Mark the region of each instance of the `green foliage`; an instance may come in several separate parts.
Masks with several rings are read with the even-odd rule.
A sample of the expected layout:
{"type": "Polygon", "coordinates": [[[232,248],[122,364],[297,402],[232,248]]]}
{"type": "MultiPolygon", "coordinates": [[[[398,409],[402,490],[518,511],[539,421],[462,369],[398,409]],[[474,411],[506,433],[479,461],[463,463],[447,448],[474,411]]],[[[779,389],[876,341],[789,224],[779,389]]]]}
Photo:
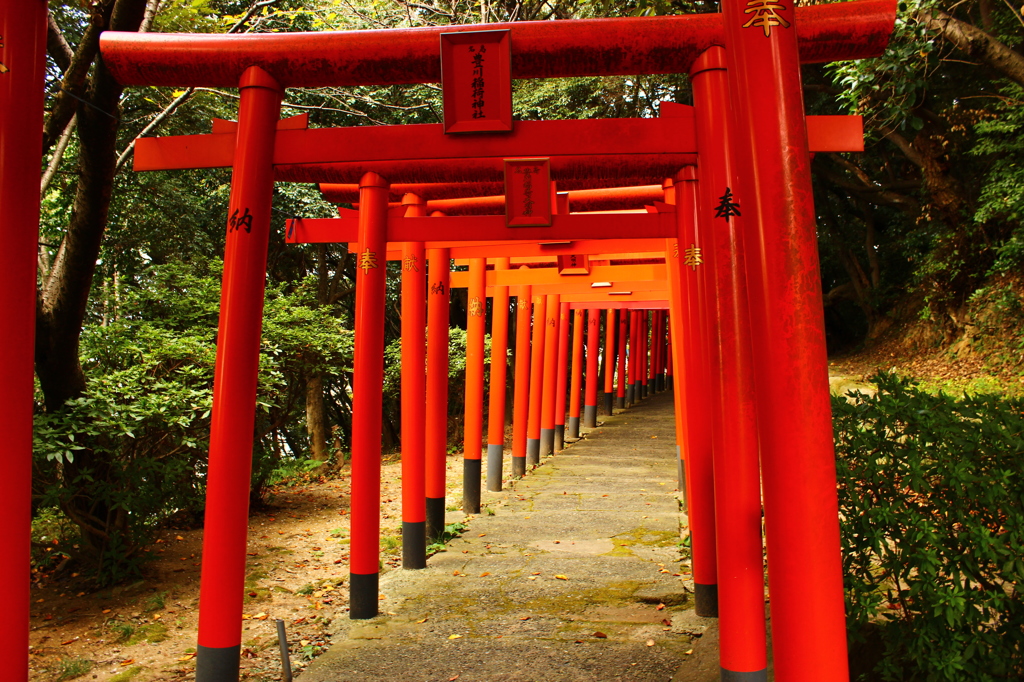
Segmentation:
{"type": "Polygon", "coordinates": [[[66,659],[61,659],[57,666],[55,671],[56,677],[54,678],[55,682],[61,682],[78,678],[90,672],[93,667],[93,661],[83,658],[72,659],[68,658],[66,659]]]}
{"type": "Polygon", "coordinates": [[[457,538],[463,534],[468,528],[468,524],[461,522],[456,522],[451,524],[446,524],[440,536],[432,543],[427,546],[426,551],[428,556],[445,551],[445,545],[452,540],[457,538]]]}
{"type": "MultiPolygon", "coordinates": [[[[135,550],[157,525],[174,514],[196,518],[203,508],[219,304],[219,263],[211,260],[206,268],[176,264],[149,267],[108,312],[106,323],[86,327],[82,339],[82,357],[87,379],[87,392],[58,411],[36,413],[35,455],[43,507],[60,507],[78,524],[110,537],[101,551],[96,575],[102,583],[119,582],[139,570],[135,550]],[[61,475],[82,453],[89,453],[89,465],[76,469],[71,481],[61,475]],[[84,513],[72,503],[87,491],[92,505],[84,513]]],[[[286,451],[275,447],[277,424],[302,422],[306,373],[315,372],[338,377],[351,363],[352,337],[326,308],[314,308],[307,281],[294,288],[275,282],[268,286],[257,398],[257,431],[254,435],[254,489],[261,491],[267,481],[310,468],[303,449],[286,451]]]]}
{"type": "Polygon", "coordinates": [[[871,378],[879,388],[875,397],[858,392],[833,399],[848,620],[852,640],[862,637],[869,626],[878,627],[886,652],[876,670],[883,680],[918,680],[939,681],[1020,679],[1024,668],[1024,401],[988,395],[953,397],[944,393],[928,394],[908,380],[886,373],[871,378]]]}

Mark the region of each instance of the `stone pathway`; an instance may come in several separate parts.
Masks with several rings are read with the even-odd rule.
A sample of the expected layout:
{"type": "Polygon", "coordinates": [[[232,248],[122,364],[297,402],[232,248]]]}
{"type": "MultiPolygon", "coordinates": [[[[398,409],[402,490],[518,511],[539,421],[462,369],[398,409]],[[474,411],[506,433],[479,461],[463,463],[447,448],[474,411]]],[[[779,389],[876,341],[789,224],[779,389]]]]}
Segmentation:
{"type": "MultiPolygon", "coordinates": [[[[493,682],[507,681],[607,682],[613,680],[718,680],[717,653],[701,651],[699,636],[710,623],[692,614],[688,563],[680,552],[680,528],[686,523],[677,499],[672,394],[666,392],[611,418],[500,494],[484,492],[485,513],[471,519],[464,534],[419,571],[396,570],[381,576],[381,617],[366,621],[339,621],[332,648],[308,667],[299,682],[339,682],[361,680],[493,682]]],[[[449,512],[449,523],[464,520],[461,513],[449,512]]],[[[713,630],[703,640],[711,645],[713,630]]]]}

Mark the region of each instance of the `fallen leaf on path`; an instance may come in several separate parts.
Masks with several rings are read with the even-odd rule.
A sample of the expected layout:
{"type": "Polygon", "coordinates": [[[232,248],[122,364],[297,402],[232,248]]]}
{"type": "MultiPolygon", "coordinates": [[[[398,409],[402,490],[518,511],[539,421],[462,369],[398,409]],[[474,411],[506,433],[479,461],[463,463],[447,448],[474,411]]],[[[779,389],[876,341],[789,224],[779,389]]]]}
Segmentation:
{"type": "Polygon", "coordinates": [[[62,642],[61,645],[64,646],[73,643],[79,639],[77,636],[69,640],[62,642]]]}
{"type": "Polygon", "coordinates": [[[601,632],[596,632],[592,634],[595,638],[599,638],[604,639],[608,637],[605,633],[601,632]]]}
{"type": "Polygon", "coordinates": [[[307,646],[310,644],[310,640],[304,639],[302,640],[300,640],[300,645],[303,646],[307,646]]]}
{"type": "Polygon", "coordinates": [[[134,659],[128,659],[124,661],[123,661],[118,665],[122,666],[126,666],[130,665],[134,663],[134,659]]]}
{"type": "Polygon", "coordinates": [[[417,624],[421,624],[427,622],[428,618],[424,618],[416,621],[417,624]]]}
{"type": "Polygon", "coordinates": [[[648,639],[645,644],[649,647],[655,646],[656,642],[652,639],[648,639]]]}
{"type": "Polygon", "coordinates": [[[451,634],[453,635],[449,635],[448,639],[450,640],[454,640],[462,637],[462,635],[460,634],[451,634]]]}
{"type": "Polygon", "coordinates": [[[537,578],[537,576],[528,576],[528,579],[531,580],[536,580],[537,578]]]}
{"type": "Polygon", "coordinates": [[[520,617],[520,619],[521,621],[525,621],[531,619],[531,616],[522,616],[524,617],[520,617]]]}
{"type": "Polygon", "coordinates": [[[690,655],[693,653],[693,649],[691,649],[684,652],[684,655],[690,655]]]}
{"type": "Polygon", "coordinates": [[[532,575],[537,576],[535,575],[539,575],[542,573],[538,572],[532,572],[532,575]]]}
{"type": "Polygon", "coordinates": [[[567,581],[570,579],[566,576],[561,574],[557,574],[553,577],[557,579],[567,581]]]}
{"type": "Polygon", "coordinates": [[[671,626],[671,621],[667,618],[662,620],[662,624],[666,626],[671,626]]]}
{"type": "Polygon", "coordinates": [[[484,572],[480,574],[480,577],[485,577],[491,575],[491,573],[489,572],[484,572]]]}
{"type": "Polygon", "coordinates": [[[178,658],[177,661],[181,662],[185,662],[190,660],[194,658],[196,655],[195,653],[190,653],[178,658]]]}
{"type": "Polygon", "coordinates": [[[665,608],[665,604],[663,603],[659,603],[655,609],[659,611],[662,610],[665,608]]]}
{"type": "Polygon", "coordinates": [[[484,533],[482,533],[477,536],[479,537],[484,537],[487,535],[484,533]]]}
{"type": "Polygon", "coordinates": [[[460,675],[456,675],[449,678],[448,682],[453,682],[458,679],[459,679],[460,675]]]}

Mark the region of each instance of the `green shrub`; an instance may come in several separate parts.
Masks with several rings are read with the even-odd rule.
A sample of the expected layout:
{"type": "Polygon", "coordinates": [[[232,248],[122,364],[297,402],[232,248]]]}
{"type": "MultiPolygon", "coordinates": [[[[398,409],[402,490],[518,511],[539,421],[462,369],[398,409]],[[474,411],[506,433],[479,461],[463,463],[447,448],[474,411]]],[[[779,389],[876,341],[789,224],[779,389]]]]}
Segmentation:
{"type": "Polygon", "coordinates": [[[1024,671],[1024,401],[989,395],[954,397],[944,393],[927,394],[910,381],[889,373],[873,377],[879,392],[872,397],[858,392],[833,399],[848,622],[852,643],[874,628],[885,650],[875,670],[882,680],[975,681],[1022,679],[1024,671]]]}

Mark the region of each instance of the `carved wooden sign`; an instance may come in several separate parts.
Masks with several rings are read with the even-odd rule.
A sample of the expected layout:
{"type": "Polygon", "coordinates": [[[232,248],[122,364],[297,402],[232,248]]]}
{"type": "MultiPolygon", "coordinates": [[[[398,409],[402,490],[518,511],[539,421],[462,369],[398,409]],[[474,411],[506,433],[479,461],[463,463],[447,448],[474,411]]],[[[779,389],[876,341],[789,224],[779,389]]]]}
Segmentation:
{"type": "Polygon", "coordinates": [[[505,159],[505,191],[506,223],[507,227],[523,227],[552,226],[552,194],[549,158],[525,158],[523,159],[505,159]]]}
{"type": "Polygon", "coordinates": [[[505,132],[512,130],[511,49],[511,31],[507,30],[444,33],[440,34],[444,129],[446,133],[505,132]]]}

